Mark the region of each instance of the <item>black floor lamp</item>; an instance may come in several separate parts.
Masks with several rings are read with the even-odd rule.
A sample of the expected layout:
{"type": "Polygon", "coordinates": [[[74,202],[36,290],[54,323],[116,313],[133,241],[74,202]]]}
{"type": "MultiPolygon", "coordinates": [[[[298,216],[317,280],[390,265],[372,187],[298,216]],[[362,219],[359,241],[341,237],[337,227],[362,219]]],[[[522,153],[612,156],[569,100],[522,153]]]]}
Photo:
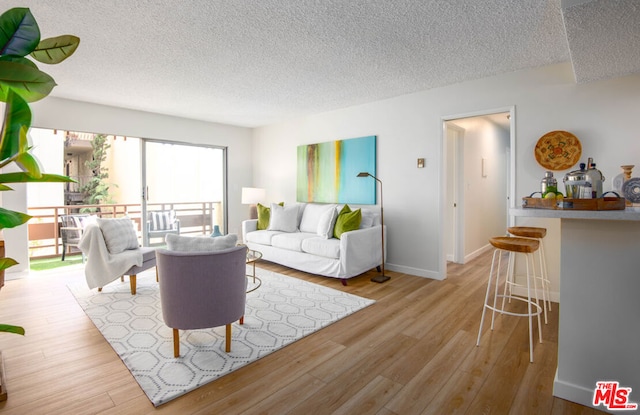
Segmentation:
{"type": "Polygon", "coordinates": [[[369,176],[376,180],[380,185],[380,199],[381,227],[381,237],[382,255],[381,274],[375,277],[371,278],[371,281],[381,283],[388,281],[390,277],[385,275],[385,251],[384,226],[383,203],[383,197],[382,182],[376,177],[367,172],[360,172],[356,177],[367,177],[369,176]]]}

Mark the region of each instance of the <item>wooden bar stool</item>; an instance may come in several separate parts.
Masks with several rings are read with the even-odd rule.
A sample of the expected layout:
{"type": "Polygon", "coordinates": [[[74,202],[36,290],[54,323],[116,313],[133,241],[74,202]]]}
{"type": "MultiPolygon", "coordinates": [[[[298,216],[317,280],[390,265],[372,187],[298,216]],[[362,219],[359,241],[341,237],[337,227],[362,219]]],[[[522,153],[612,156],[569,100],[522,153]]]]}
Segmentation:
{"type": "Polygon", "coordinates": [[[495,313],[503,314],[522,317],[528,317],[529,330],[530,362],[533,362],[533,335],[532,320],[533,316],[537,316],[538,324],[539,342],[542,343],[541,326],[540,314],[542,313],[542,308],[539,304],[537,293],[537,287],[535,275],[529,272],[529,265],[533,266],[534,259],[533,254],[539,247],[539,241],[534,239],[501,236],[490,238],[489,241],[496,249],[494,250],[484,303],[477,341],[477,347],[480,343],[484,320],[487,308],[492,311],[491,330],[493,330],[494,326],[495,313]],[[510,257],[508,262],[512,262],[512,256],[516,254],[524,254],[526,260],[527,284],[527,298],[509,295],[509,297],[527,303],[527,312],[522,313],[518,313],[505,310],[504,307],[498,309],[497,304],[497,298],[505,298],[505,294],[498,294],[498,288],[500,284],[500,276],[502,252],[509,252],[510,257]],[[530,280],[534,282],[534,287],[535,301],[531,296],[530,280]],[[493,298],[493,304],[491,304],[489,299],[493,283],[495,284],[493,298]]]}
{"type": "MultiPolygon", "coordinates": [[[[548,273],[543,242],[544,237],[546,236],[547,230],[546,228],[538,227],[508,227],[508,233],[514,236],[534,239],[539,241],[540,245],[538,252],[539,266],[539,274],[535,277],[541,281],[542,295],[544,310],[544,316],[545,324],[548,324],[547,311],[551,311],[550,290],[550,282],[548,278],[548,273]]],[[[509,287],[509,293],[511,293],[511,286],[515,284],[515,278],[512,273],[509,287]]]]}

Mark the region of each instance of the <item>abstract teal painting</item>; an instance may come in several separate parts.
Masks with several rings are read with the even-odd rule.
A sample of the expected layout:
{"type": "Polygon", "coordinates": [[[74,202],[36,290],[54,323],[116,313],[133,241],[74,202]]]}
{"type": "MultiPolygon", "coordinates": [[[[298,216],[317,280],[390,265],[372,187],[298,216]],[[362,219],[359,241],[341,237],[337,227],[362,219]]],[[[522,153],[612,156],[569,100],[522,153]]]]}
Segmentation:
{"type": "Polygon", "coordinates": [[[297,202],[366,204],[376,204],[376,181],[370,177],[357,177],[358,173],[367,172],[376,176],[376,136],[362,137],[315,144],[301,145],[297,147],[297,202]]]}

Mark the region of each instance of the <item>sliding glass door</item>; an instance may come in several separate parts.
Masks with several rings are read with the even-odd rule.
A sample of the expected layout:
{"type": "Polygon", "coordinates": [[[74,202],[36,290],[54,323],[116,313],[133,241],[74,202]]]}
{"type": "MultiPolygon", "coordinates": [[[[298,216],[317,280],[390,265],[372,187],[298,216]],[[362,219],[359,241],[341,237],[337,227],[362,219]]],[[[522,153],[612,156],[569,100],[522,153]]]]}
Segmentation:
{"type": "Polygon", "coordinates": [[[162,244],[167,233],[172,233],[191,236],[211,234],[215,226],[219,227],[221,232],[225,234],[227,221],[225,208],[226,182],[226,149],[222,148],[149,140],[143,140],[142,147],[143,206],[142,217],[147,219],[143,234],[145,246],[162,244]]]}

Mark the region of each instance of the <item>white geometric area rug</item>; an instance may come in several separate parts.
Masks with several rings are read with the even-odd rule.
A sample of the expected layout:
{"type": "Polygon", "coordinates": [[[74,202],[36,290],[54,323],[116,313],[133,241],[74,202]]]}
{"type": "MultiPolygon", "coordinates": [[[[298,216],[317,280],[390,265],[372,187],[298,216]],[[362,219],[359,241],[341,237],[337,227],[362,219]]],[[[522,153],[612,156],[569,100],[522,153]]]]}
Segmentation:
{"type": "Polygon", "coordinates": [[[84,283],[68,286],[79,304],[123,361],[154,406],[158,406],[242,367],[374,303],[370,300],[330,288],[256,268],[256,274],[262,281],[261,287],[248,294],[244,324],[234,323],[232,329],[232,344],[230,354],[224,351],[225,327],[180,332],[180,358],[173,358],[172,330],[165,325],[162,318],[158,285],[155,280],[155,272],[138,275],[137,294],[132,297],[128,280],[114,282],[104,287],[102,292],[90,291],[84,283]]]}

